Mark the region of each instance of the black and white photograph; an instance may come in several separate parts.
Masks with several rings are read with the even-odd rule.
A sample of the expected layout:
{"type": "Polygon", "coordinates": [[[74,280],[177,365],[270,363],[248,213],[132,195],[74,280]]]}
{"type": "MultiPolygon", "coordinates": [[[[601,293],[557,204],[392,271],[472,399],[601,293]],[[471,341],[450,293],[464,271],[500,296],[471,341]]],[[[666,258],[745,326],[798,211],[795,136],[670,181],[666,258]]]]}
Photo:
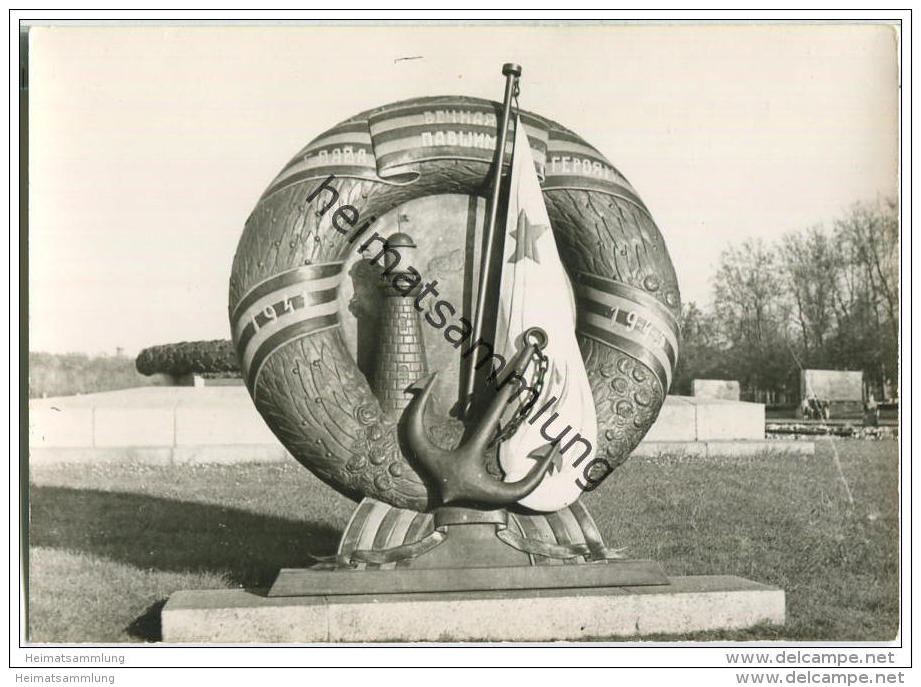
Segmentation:
{"type": "Polygon", "coordinates": [[[627,685],[680,677],[691,684],[902,684],[911,666],[910,415],[910,269],[910,155],[905,141],[910,110],[910,11],[881,16],[589,17],[337,17],[175,18],[14,12],[11,17],[11,157],[12,240],[12,350],[19,349],[18,419],[11,420],[11,680],[158,685],[171,674],[129,669],[179,667],[178,685],[203,679],[193,668],[283,668],[343,666],[605,666],[627,685]]]}

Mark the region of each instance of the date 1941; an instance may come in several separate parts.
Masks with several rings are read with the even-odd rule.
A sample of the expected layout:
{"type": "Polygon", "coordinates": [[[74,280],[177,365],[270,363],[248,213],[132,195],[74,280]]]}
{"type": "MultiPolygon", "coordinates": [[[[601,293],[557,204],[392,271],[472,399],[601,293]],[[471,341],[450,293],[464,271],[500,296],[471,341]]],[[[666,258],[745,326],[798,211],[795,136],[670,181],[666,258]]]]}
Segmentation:
{"type": "Polygon", "coordinates": [[[637,332],[660,346],[664,346],[666,341],[665,337],[656,327],[654,323],[635,311],[622,309],[617,307],[611,307],[610,320],[612,325],[625,328],[629,331],[633,331],[637,332]]]}
{"type": "Polygon", "coordinates": [[[298,294],[284,297],[281,301],[253,313],[250,319],[255,330],[258,331],[263,327],[275,321],[280,317],[303,307],[307,298],[307,294],[298,294]]]}

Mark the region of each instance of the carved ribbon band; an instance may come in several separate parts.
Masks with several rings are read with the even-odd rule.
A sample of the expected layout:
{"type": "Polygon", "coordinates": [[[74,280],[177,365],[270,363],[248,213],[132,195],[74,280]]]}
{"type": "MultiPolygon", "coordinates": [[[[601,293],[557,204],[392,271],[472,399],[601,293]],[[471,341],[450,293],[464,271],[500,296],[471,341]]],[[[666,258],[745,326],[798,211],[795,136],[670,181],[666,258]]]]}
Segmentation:
{"type": "Polygon", "coordinates": [[[231,317],[233,338],[236,349],[241,352],[241,369],[248,386],[255,394],[257,378],[264,362],[275,350],[293,340],[339,325],[338,289],[341,281],[343,262],[335,262],[298,267],[285,271],[252,287],[233,310],[231,317]]]}
{"type": "MultiPolygon", "coordinates": [[[[492,164],[495,155],[498,129],[497,105],[483,100],[473,101],[455,97],[448,100],[424,99],[395,104],[364,113],[323,133],[302,149],[283,169],[263,194],[265,198],[280,190],[310,179],[323,179],[331,175],[400,184],[411,183],[419,178],[421,163],[443,160],[467,160],[492,164]]],[[[522,112],[521,120],[526,129],[536,169],[544,191],[556,188],[595,190],[623,197],[646,210],[644,205],[626,178],[604,158],[602,154],[579,137],[542,118],[522,112]]],[[[509,163],[514,137],[510,135],[504,163],[509,163]]]]}

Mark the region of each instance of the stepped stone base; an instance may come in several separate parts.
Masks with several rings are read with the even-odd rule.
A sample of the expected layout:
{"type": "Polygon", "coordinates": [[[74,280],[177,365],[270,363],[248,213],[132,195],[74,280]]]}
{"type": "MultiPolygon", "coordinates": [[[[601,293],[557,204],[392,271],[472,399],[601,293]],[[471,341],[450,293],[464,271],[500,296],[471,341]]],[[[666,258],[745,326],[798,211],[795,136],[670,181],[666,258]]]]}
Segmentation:
{"type": "Polygon", "coordinates": [[[572,589],[311,596],[299,597],[266,597],[264,591],[228,590],[174,592],[162,612],[163,641],[171,643],[257,643],[422,642],[508,641],[529,642],[609,640],[615,638],[721,629],[743,629],[763,622],[781,624],[785,621],[785,591],[735,576],[671,577],[669,585],[572,589]]]}

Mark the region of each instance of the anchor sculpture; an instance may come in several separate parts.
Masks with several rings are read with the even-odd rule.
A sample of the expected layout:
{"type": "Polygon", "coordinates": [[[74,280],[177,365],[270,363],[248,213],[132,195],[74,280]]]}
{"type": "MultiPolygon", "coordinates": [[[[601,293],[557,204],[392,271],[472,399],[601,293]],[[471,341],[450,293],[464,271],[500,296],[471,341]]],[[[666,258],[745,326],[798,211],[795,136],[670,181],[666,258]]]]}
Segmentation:
{"type": "Polygon", "coordinates": [[[536,489],[550,465],[554,456],[550,451],[530,469],[525,477],[514,482],[505,482],[489,475],[484,462],[484,454],[496,436],[501,418],[513,396],[521,391],[512,381],[522,380],[525,366],[547,343],[546,334],[540,328],[531,328],[523,336],[520,350],[510,363],[508,371],[482,416],[467,433],[459,446],[451,450],[441,449],[429,439],[423,423],[423,417],[437,374],[433,373],[412,388],[419,391],[405,410],[403,416],[409,449],[416,458],[436,479],[443,504],[466,503],[494,506],[506,506],[518,502],[536,489]]]}

